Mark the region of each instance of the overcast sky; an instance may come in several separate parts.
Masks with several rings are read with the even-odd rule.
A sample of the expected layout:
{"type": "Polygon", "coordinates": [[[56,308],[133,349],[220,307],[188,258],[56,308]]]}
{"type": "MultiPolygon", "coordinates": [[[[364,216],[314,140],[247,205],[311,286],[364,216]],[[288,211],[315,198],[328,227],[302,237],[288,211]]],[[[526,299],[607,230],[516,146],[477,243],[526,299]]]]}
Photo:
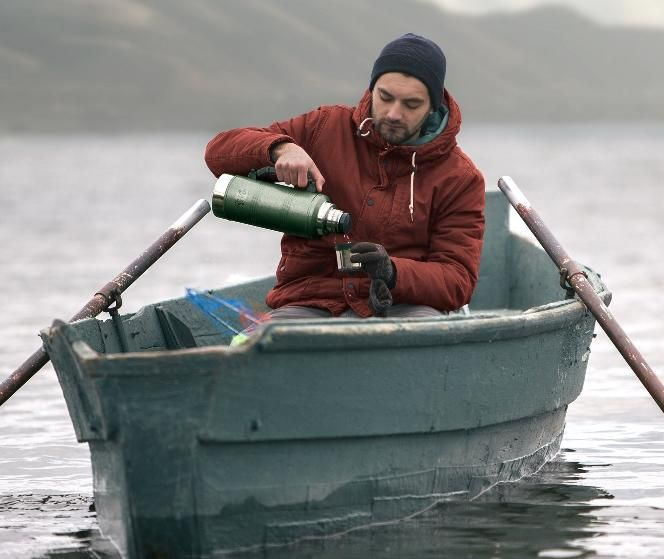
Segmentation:
{"type": "Polygon", "coordinates": [[[566,5],[586,15],[599,22],[610,24],[639,25],[655,26],[664,28],[664,0],[429,0],[446,8],[461,12],[476,13],[484,13],[488,11],[505,10],[516,10],[546,4],[566,5]]]}

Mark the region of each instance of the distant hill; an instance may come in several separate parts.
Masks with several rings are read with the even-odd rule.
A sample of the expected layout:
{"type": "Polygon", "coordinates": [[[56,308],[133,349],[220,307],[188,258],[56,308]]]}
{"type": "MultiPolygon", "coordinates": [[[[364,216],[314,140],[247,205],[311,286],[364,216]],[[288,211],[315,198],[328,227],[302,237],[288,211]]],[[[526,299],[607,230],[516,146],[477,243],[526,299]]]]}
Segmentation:
{"type": "Polygon", "coordinates": [[[115,0],[109,3],[92,0],[6,0],[0,7],[0,131],[58,131],[211,130],[252,123],[265,123],[326,103],[355,103],[366,86],[372,62],[385,42],[409,30],[431,37],[443,47],[448,59],[448,87],[460,103],[467,121],[664,119],[664,71],[660,60],[664,49],[664,31],[599,26],[567,9],[548,7],[510,15],[467,16],[446,12],[426,2],[397,0],[282,0],[278,2],[254,0],[115,0]]]}

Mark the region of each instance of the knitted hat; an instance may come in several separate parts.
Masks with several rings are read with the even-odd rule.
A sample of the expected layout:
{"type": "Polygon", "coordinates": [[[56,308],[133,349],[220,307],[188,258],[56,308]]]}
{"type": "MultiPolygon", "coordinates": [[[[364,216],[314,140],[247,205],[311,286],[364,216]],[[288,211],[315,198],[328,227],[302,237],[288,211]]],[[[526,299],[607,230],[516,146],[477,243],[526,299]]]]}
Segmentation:
{"type": "Polygon", "coordinates": [[[372,70],[369,89],[373,90],[376,81],[383,74],[389,72],[401,72],[417,78],[427,86],[432,106],[435,110],[440,106],[443,93],[446,64],[446,59],[440,47],[430,40],[418,35],[408,33],[390,42],[383,48],[375,62],[372,70]]]}

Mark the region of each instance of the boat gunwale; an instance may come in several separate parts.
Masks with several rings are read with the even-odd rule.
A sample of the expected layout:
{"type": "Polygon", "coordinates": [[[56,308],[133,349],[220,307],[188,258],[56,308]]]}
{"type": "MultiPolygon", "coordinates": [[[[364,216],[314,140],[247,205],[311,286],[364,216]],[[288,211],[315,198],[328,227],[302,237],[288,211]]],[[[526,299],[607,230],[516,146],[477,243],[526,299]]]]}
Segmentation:
{"type": "MultiPolygon", "coordinates": [[[[296,351],[300,353],[335,350],[343,344],[344,351],[356,349],[402,349],[454,345],[464,343],[488,343],[549,332],[577,322],[589,314],[584,304],[578,298],[570,298],[527,309],[513,314],[498,315],[479,312],[466,316],[454,316],[401,319],[380,318],[358,319],[354,318],[287,321],[279,320],[261,325],[253,338],[240,346],[212,345],[192,348],[143,350],[124,353],[105,353],[95,351],[83,340],[72,338],[72,349],[82,362],[102,361],[113,362],[140,362],[174,358],[186,355],[190,358],[206,358],[212,355],[227,358],[242,355],[296,351]],[[301,343],[303,333],[308,337],[306,345],[301,343]]],[[[135,369],[127,368],[113,368],[112,374],[122,376],[139,374],[135,369]]],[[[607,303],[612,294],[603,287],[597,294],[607,303]]],[[[57,326],[44,330],[50,337],[57,326]]],[[[98,374],[108,375],[110,371],[106,367],[103,373],[92,373],[92,377],[98,374]]],[[[150,370],[141,368],[141,374],[146,374],[150,370]]]]}

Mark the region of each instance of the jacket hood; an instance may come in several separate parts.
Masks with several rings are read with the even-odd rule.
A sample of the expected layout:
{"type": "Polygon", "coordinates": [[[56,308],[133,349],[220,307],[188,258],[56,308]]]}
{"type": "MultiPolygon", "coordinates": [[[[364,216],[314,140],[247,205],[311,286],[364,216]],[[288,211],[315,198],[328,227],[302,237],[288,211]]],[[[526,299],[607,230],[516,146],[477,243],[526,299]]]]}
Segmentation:
{"type": "Polygon", "coordinates": [[[444,93],[444,103],[448,110],[448,121],[446,127],[437,137],[426,143],[417,145],[413,144],[394,145],[387,142],[374,130],[371,119],[371,103],[372,95],[370,90],[366,90],[363,96],[353,112],[353,121],[357,129],[358,135],[375,144],[380,148],[392,147],[395,151],[410,155],[413,151],[417,153],[417,160],[421,162],[447,154],[457,146],[456,137],[460,130],[461,120],[461,114],[459,106],[446,89],[444,93]]]}

